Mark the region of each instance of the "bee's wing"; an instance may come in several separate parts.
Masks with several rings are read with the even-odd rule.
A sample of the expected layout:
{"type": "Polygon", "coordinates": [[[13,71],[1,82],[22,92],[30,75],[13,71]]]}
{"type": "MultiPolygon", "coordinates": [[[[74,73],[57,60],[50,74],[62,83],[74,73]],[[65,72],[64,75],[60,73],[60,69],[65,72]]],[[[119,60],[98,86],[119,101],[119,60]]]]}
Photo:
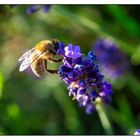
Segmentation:
{"type": "Polygon", "coordinates": [[[34,47],[33,49],[31,49],[22,55],[19,59],[19,61],[21,61],[25,59],[27,60],[34,51],[34,47]]]}
{"type": "Polygon", "coordinates": [[[20,72],[25,70],[29,65],[30,67],[31,62],[32,64],[31,59],[31,55],[30,57],[24,60],[21,64],[19,70],[20,72]]]}
{"type": "Polygon", "coordinates": [[[23,71],[29,66],[36,60],[40,57],[41,57],[41,53],[42,54],[45,52],[41,52],[40,54],[36,53],[36,51],[32,51],[34,52],[30,52],[32,53],[27,57],[22,58],[24,59],[20,66],[19,70],[20,72],[23,71]]]}

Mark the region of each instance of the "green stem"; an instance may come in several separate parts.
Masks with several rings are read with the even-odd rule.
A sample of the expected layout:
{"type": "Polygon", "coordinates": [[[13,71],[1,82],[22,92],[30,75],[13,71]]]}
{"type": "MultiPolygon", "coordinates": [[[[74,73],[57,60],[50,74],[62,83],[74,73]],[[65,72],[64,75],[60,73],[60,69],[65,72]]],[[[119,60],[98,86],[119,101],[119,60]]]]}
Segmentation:
{"type": "Polygon", "coordinates": [[[96,109],[98,113],[100,119],[104,129],[106,133],[106,134],[110,135],[113,134],[112,128],[106,113],[102,105],[100,104],[96,104],[96,109]]]}

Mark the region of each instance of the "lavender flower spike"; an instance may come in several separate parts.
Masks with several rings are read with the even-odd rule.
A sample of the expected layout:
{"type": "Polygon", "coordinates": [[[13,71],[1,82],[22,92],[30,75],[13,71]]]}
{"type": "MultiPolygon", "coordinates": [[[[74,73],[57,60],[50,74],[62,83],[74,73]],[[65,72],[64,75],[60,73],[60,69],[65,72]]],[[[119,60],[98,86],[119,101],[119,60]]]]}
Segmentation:
{"type": "Polygon", "coordinates": [[[64,57],[63,62],[58,71],[58,73],[62,80],[68,85],[69,95],[69,96],[73,96],[73,99],[77,101],[81,107],[85,108],[86,113],[88,114],[92,113],[95,109],[96,100],[100,99],[103,102],[108,103],[111,101],[111,97],[112,93],[111,84],[110,84],[103,80],[103,78],[104,76],[100,74],[99,67],[99,66],[96,62],[96,56],[94,52],[92,51],[89,52],[87,56],[86,56],[80,52],[80,47],[78,46],[74,46],[71,44],[66,45],[66,46],[61,44],[63,43],[61,42],[57,51],[58,55],[60,55],[60,54],[64,57]]]}
{"type": "Polygon", "coordinates": [[[104,39],[99,39],[101,40],[97,40],[95,44],[93,45],[93,49],[94,49],[97,56],[97,59],[98,61],[101,65],[101,73],[104,75],[108,78],[109,78],[113,80],[121,76],[128,71],[129,67],[129,65],[126,55],[122,52],[120,51],[116,44],[111,41],[112,40],[104,39]]]}

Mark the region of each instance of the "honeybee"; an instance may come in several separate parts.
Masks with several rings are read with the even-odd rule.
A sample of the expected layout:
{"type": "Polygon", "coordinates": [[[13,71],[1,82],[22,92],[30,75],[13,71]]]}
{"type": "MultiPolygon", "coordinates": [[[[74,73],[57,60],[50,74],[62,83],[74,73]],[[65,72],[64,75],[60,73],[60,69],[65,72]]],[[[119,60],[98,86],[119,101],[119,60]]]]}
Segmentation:
{"type": "Polygon", "coordinates": [[[51,40],[53,41],[47,40],[42,40],[44,41],[40,41],[36,46],[25,53],[19,58],[19,61],[23,61],[20,66],[19,71],[21,72],[23,71],[30,66],[33,72],[37,77],[41,77],[46,71],[50,73],[57,73],[57,70],[51,70],[47,69],[47,61],[53,62],[57,62],[55,63],[62,61],[62,59],[58,59],[58,60],[53,57],[56,55],[56,47],[58,47],[59,43],[59,41],[57,40],[51,40]]]}

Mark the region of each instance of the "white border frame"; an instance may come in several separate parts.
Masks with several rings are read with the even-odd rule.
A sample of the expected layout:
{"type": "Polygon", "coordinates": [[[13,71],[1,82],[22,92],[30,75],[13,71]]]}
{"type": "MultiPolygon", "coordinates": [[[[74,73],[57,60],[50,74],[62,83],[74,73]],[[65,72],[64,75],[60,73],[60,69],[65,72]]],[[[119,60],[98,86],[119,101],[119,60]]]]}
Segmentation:
{"type": "Polygon", "coordinates": [[[35,1],[31,0],[30,1],[28,0],[0,0],[0,4],[140,4],[140,0],[76,0],[78,1],[72,0],[33,0],[35,1]]]}
{"type": "MultiPolygon", "coordinates": [[[[0,0],[0,4],[140,4],[140,0],[76,0],[78,1],[72,0],[42,0],[38,1],[36,0],[32,1],[26,0],[8,0],[0,0]]],[[[54,139],[58,140],[60,138],[62,140],[78,140],[76,139],[84,140],[88,138],[88,140],[117,140],[118,138],[120,139],[124,139],[124,138],[128,140],[139,140],[140,138],[140,137],[136,136],[0,136],[0,139],[3,140],[8,140],[10,137],[10,140],[25,140],[29,139],[38,140],[56,140],[54,139]]]]}

